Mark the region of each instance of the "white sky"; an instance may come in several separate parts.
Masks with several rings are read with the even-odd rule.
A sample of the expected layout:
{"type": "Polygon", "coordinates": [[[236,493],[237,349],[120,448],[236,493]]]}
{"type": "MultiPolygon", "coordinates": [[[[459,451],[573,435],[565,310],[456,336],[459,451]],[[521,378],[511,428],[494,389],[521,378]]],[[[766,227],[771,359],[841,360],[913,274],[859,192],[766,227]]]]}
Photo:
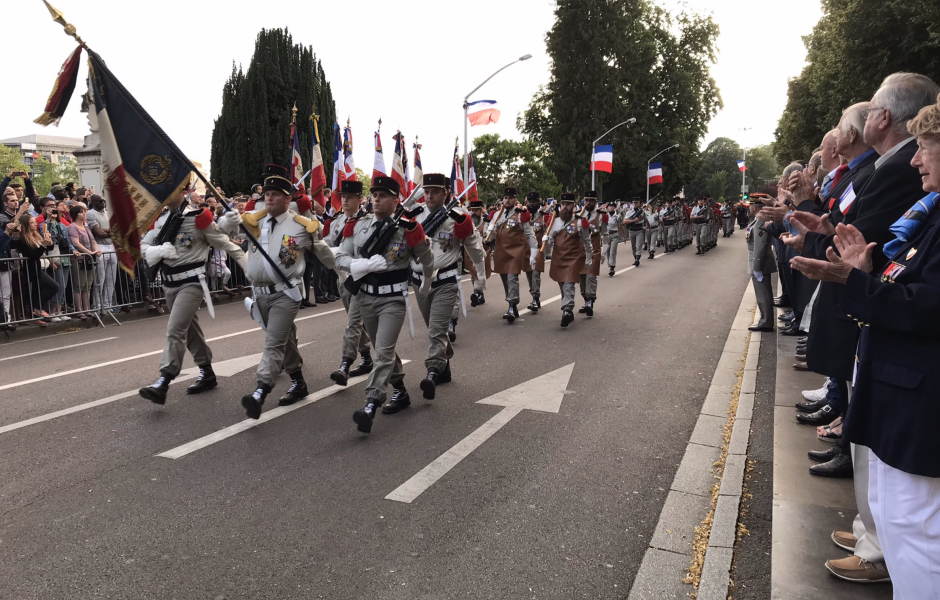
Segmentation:
{"type": "MultiPolygon", "coordinates": [[[[260,3],[256,1],[162,0],[158,9],[135,10],[139,3],[122,0],[51,0],[183,151],[209,168],[210,142],[213,123],[221,109],[221,90],[234,62],[248,68],[258,29],[288,26],[296,43],[313,46],[330,80],[341,124],[351,116],[355,142],[354,155],[358,166],[370,172],[373,158],[372,134],[380,116],[387,166],[391,164],[394,131],[401,128],[410,145],[419,134],[425,172],[449,172],[455,137],[463,137],[462,97],[496,69],[529,52],[534,57],[499,74],[471,99],[494,99],[503,113],[499,124],[469,129],[471,138],[488,132],[519,139],[514,120],[550,75],[544,37],[553,22],[554,3],[547,0],[418,0],[260,3]],[[406,93],[390,93],[387,82],[395,80],[406,93]]],[[[719,136],[731,137],[748,146],[769,143],[786,100],[787,79],[800,73],[806,55],[800,37],[809,33],[821,14],[818,0],[684,0],[691,9],[712,12],[721,29],[718,62],[712,69],[726,107],[712,122],[705,143],[719,136]]],[[[56,74],[75,44],[53,21],[40,0],[19,3],[16,31],[29,32],[30,43],[8,43],[6,65],[18,65],[7,78],[0,139],[36,133],[81,137],[87,133],[87,121],[79,109],[78,89],[60,126],[43,128],[31,122],[41,111],[56,74]]],[[[667,8],[678,9],[677,0],[664,0],[667,8]]]]}

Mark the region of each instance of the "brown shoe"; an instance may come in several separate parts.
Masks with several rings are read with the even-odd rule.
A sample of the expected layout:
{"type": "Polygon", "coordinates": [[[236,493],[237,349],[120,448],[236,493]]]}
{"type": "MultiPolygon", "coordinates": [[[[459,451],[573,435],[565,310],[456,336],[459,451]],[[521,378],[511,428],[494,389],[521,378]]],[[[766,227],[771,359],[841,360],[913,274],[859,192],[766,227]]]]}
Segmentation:
{"type": "Polygon", "coordinates": [[[831,573],[842,580],[860,583],[869,583],[890,582],[890,576],[884,562],[869,562],[855,556],[826,561],[825,566],[831,573]]]}
{"type": "Polygon", "coordinates": [[[837,531],[832,532],[831,537],[832,541],[838,546],[843,549],[850,552],[854,552],[857,541],[856,537],[851,532],[837,531]]]}
{"type": "Polygon", "coordinates": [[[798,362],[794,364],[793,363],[793,368],[798,371],[809,371],[808,366],[806,362],[798,362]]]}

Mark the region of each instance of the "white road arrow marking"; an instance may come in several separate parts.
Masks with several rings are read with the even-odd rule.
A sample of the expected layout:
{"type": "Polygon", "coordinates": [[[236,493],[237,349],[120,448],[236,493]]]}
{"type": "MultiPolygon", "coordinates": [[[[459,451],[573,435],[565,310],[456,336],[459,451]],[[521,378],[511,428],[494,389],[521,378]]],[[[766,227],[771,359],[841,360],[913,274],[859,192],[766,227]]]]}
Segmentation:
{"type": "Polygon", "coordinates": [[[413,501],[523,410],[533,410],[554,413],[559,413],[562,400],[575,364],[568,365],[478,401],[477,403],[507,407],[477,429],[384,498],[409,504],[413,501]]]}
{"type": "MultiPolygon", "coordinates": [[[[308,395],[305,399],[288,406],[279,406],[262,413],[259,419],[247,419],[188,443],[156,455],[156,456],[176,460],[194,452],[229,438],[237,434],[299,409],[365,381],[369,375],[362,375],[348,379],[347,386],[333,385],[308,395]]],[[[403,359],[401,364],[406,364],[411,361],[403,359]]]]}
{"type": "MultiPolygon", "coordinates": [[[[134,389],[105,398],[89,402],[57,411],[0,427],[0,434],[86,410],[138,395],[138,390],[134,389]]],[[[258,366],[262,353],[231,359],[214,364],[213,369],[218,376],[231,377],[243,371],[258,366]]],[[[182,370],[180,374],[170,385],[174,385],[197,377],[199,373],[198,367],[191,368],[182,370]]],[[[311,342],[298,345],[299,349],[311,343],[311,342]]]]}

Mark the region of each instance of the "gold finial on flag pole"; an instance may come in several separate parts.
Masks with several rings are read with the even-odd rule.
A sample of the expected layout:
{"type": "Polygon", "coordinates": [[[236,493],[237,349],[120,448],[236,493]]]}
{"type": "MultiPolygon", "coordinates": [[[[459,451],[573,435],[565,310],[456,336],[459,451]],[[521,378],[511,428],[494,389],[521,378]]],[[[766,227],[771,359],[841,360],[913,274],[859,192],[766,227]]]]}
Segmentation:
{"type": "Polygon", "coordinates": [[[77,33],[75,26],[67,22],[63,14],[57,9],[50,5],[47,0],[42,0],[49,11],[54,21],[63,26],[66,34],[74,38],[81,46],[87,50],[88,48],[86,44],[77,33]]]}
{"type": "Polygon", "coordinates": [[[378,123],[378,129],[380,132],[382,121],[382,120],[383,119],[379,118],[378,123]]]}
{"type": "Polygon", "coordinates": [[[292,110],[292,123],[296,123],[296,117],[298,110],[296,105],[296,101],[295,100],[292,110]]]}

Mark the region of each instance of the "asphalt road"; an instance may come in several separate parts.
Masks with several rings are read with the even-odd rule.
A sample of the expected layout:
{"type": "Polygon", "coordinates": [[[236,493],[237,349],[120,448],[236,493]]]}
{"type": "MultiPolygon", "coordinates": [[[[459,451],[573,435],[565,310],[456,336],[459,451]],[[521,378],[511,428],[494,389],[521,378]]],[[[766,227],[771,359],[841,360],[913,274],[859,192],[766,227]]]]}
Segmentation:
{"type": "MultiPolygon", "coordinates": [[[[164,340],[165,317],[0,346],[0,596],[13,599],[52,598],[254,599],[323,598],[441,599],[450,598],[626,598],[692,430],[747,281],[743,232],[738,232],[702,258],[688,248],[600,282],[595,316],[560,330],[558,301],[510,326],[499,317],[506,310],[498,277],[490,278],[486,303],[459,322],[453,383],[440,386],[437,401],[420,399],[426,331],[414,304],[416,341],[404,329],[399,344],[414,405],[394,416],[379,415],[370,437],[357,433],[350,415],[364,403],[362,383],[172,461],[156,455],[245,420],[239,398],[254,387],[254,368],[221,379],[219,389],[187,398],[184,381],[172,387],[166,407],[156,407],[133,394],[91,408],[10,430],[9,425],[128,392],[153,382],[164,340]],[[384,497],[503,409],[475,402],[575,362],[559,414],[524,410],[409,505],[384,497]]],[[[298,330],[310,392],[330,387],[345,316],[338,302],[301,312],[298,330]]],[[[200,314],[217,363],[261,352],[263,336],[238,303],[218,307],[215,322],[200,314]]],[[[265,409],[269,411],[288,385],[284,374],[265,409]]],[[[543,300],[557,295],[557,286],[545,277],[543,300]]],[[[621,269],[628,267],[629,246],[621,246],[621,269]]]]}

